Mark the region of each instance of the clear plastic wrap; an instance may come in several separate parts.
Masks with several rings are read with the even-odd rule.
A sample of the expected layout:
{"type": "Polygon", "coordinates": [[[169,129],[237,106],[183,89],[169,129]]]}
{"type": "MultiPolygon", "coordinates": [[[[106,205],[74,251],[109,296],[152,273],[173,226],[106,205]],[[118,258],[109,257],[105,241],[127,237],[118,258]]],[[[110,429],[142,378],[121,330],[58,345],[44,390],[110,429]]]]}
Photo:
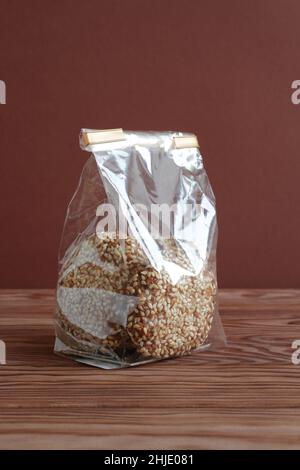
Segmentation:
{"type": "Polygon", "coordinates": [[[196,137],[192,134],[177,132],[131,132],[121,130],[95,131],[84,129],[80,135],[81,147],[92,154],[85,165],[78,187],[69,205],[61,243],[57,292],[55,351],[78,361],[104,368],[128,367],[151,361],[184,355],[194,351],[225,344],[225,337],[218,314],[216,268],[217,223],[214,196],[204,168],[196,137]]]}

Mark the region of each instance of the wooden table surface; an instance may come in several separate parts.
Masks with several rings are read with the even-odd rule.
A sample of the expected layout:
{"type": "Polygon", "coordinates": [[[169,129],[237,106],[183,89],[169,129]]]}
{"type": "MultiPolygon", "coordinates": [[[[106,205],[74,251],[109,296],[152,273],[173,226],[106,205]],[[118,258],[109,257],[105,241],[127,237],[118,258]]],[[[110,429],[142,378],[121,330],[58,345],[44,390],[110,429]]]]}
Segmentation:
{"type": "Polygon", "coordinates": [[[52,354],[54,339],[52,314],[54,306],[54,292],[50,290],[1,290],[0,295],[0,338],[7,343],[7,365],[0,365],[0,449],[7,449],[191,449],[300,448],[300,367],[291,362],[292,342],[300,338],[300,290],[223,290],[220,294],[220,307],[229,347],[220,351],[196,353],[188,357],[164,361],[135,368],[107,371],[79,364],[52,354]]]}

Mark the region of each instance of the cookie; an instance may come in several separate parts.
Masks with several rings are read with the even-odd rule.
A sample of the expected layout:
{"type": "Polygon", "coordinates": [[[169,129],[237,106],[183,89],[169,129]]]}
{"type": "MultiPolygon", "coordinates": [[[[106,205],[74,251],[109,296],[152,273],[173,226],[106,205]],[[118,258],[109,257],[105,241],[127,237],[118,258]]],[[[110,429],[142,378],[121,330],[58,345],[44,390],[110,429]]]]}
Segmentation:
{"type": "Polygon", "coordinates": [[[134,347],[137,353],[148,358],[164,358],[185,354],[205,343],[212,323],[215,306],[216,285],[214,276],[210,273],[197,273],[191,261],[192,257],[187,255],[184,248],[195,250],[194,246],[182,247],[174,239],[158,240],[157,245],[161,258],[162,267],[159,272],[149,262],[137,241],[130,237],[120,240],[116,233],[92,234],[76,248],[61,274],[57,291],[59,310],[58,320],[61,326],[76,339],[116,350],[121,347],[134,347]],[[179,274],[175,283],[172,276],[177,270],[179,274]]]}
{"type": "MultiPolygon", "coordinates": [[[[195,277],[188,277],[182,280],[175,285],[171,283],[167,274],[159,273],[151,267],[132,277],[131,286],[127,286],[127,291],[133,293],[133,289],[138,290],[142,285],[142,292],[139,298],[139,304],[133,312],[129,315],[127,327],[127,331],[132,341],[140,353],[147,357],[164,358],[183,355],[205,343],[212,323],[215,305],[213,296],[208,293],[209,283],[195,277]]],[[[209,288],[214,292],[214,285],[209,288]]]]}

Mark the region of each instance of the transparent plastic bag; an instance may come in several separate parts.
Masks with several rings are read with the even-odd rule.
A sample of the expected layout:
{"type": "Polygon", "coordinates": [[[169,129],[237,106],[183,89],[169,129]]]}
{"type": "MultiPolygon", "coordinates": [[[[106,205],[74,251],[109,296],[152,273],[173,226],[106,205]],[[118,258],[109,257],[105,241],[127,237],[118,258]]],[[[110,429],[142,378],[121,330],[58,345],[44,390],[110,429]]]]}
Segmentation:
{"type": "Polygon", "coordinates": [[[214,196],[204,168],[196,137],[192,134],[177,132],[126,132],[121,129],[98,131],[83,129],[80,135],[81,147],[92,154],[85,165],[78,187],[68,208],[61,244],[57,292],[55,352],[98,367],[109,368],[126,367],[186,354],[213,346],[225,345],[225,336],[218,314],[216,268],[217,223],[214,196]]]}

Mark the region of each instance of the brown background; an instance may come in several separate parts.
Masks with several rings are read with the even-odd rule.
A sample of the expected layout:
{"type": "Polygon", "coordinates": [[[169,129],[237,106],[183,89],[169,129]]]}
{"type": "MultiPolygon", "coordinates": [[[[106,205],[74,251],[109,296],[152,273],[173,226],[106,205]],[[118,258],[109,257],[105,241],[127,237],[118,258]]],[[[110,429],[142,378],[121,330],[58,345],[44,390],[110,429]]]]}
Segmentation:
{"type": "Polygon", "coordinates": [[[291,103],[291,82],[300,78],[300,0],[85,0],[0,0],[0,78],[7,83],[7,104],[0,106],[1,205],[0,287],[50,287],[55,285],[58,246],[66,208],[76,186],[87,155],[79,149],[77,137],[80,127],[170,130],[189,130],[197,133],[208,173],[217,197],[220,229],[218,256],[219,281],[222,287],[299,287],[299,239],[300,107],[291,103]]]}

